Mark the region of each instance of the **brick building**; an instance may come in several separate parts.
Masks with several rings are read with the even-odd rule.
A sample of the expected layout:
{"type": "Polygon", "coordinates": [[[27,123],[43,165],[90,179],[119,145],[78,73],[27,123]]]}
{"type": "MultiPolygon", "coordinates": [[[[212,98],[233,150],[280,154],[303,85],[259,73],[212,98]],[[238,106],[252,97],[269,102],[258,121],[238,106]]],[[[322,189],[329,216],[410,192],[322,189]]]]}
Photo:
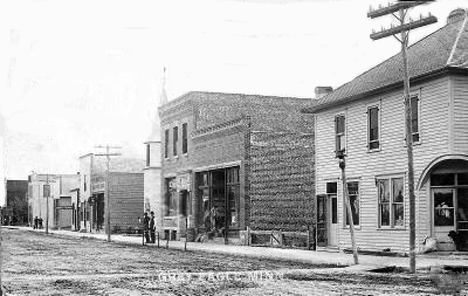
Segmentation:
{"type": "MultiPolygon", "coordinates": [[[[144,177],[141,171],[144,162],[138,159],[116,158],[111,161],[109,177],[110,217],[111,231],[116,232],[124,232],[128,230],[139,226],[138,218],[141,217],[144,209],[144,177]]],[[[80,229],[90,232],[101,231],[105,231],[105,160],[90,153],[80,157],[80,171],[81,179],[79,188],[80,204],[80,210],[78,214],[80,222],[80,229]]]]}
{"type": "Polygon", "coordinates": [[[2,208],[2,216],[4,220],[3,223],[8,224],[22,225],[28,223],[28,202],[27,198],[28,186],[28,180],[6,180],[6,206],[2,208]]]}
{"type": "Polygon", "coordinates": [[[159,107],[162,133],[162,171],[163,175],[161,205],[156,213],[158,228],[162,235],[169,235],[174,239],[184,236],[186,229],[190,239],[205,234],[210,238],[235,241],[249,228],[254,232],[278,230],[288,234],[306,231],[314,219],[313,209],[314,185],[313,163],[314,159],[313,140],[313,120],[299,111],[310,103],[310,99],[291,98],[253,95],[201,92],[190,92],[159,107]]]}

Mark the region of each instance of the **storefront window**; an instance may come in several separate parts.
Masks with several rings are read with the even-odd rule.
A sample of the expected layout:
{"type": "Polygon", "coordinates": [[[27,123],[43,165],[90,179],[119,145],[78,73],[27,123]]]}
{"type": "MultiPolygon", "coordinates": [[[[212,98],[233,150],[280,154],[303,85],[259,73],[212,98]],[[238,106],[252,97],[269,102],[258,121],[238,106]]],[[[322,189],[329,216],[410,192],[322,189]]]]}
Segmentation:
{"type": "Polygon", "coordinates": [[[165,200],[166,216],[174,216],[177,214],[178,204],[178,195],[175,186],[175,178],[169,178],[165,179],[165,200]]]}
{"type": "Polygon", "coordinates": [[[239,167],[222,169],[206,172],[197,173],[198,190],[197,194],[200,202],[200,216],[201,222],[207,232],[211,232],[216,236],[221,236],[225,234],[227,229],[234,227],[239,227],[240,218],[239,211],[240,187],[239,167]]]}
{"type": "MultiPolygon", "coordinates": [[[[348,182],[348,188],[349,198],[351,206],[351,211],[353,218],[353,224],[355,225],[359,225],[359,190],[359,186],[358,182],[348,182]]],[[[346,209],[346,205],[345,204],[346,221],[346,225],[349,225],[349,221],[348,214],[346,209]]]]}
{"type": "Polygon", "coordinates": [[[454,226],[454,214],[453,193],[453,189],[434,189],[434,206],[435,204],[434,213],[434,218],[435,226],[454,226]]]}

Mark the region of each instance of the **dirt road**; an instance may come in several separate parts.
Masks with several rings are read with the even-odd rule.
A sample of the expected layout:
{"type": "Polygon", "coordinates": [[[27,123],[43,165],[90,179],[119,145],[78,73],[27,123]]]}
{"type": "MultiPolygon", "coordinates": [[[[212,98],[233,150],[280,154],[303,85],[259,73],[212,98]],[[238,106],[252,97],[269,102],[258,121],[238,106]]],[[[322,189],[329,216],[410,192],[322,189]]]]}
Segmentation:
{"type": "Polygon", "coordinates": [[[356,272],[341,268],[294,263],[201,253],[177,251],[168,249],[111,243],[88,239],[80,239],[6,229],[2,229],[2,279],[7,295],[250,295],[375,295],[431,295],[454,295],[454,287],[461,279],[449,277],[436,277],[432,275],[383,274],[356,272]]]}

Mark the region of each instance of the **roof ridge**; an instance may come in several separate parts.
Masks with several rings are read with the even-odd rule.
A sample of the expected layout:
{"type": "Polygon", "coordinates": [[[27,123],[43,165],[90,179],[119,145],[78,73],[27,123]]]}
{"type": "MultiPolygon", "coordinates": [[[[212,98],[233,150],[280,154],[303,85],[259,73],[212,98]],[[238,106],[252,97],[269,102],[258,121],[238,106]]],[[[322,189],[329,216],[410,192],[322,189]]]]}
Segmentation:
{"type": "Polygon", "coordinates": [[[465,17],[459,31],[457,36],[450,54],[448,59],[446,65],[450,65],[453,59],[455,52],[458,47],[458,44],[461,37],[467,25],[468,21],[468,10],[465,10],[465,17]]]}
{"type": "MultiPolygon", "coordinates": [[[[391,56],[385,59],[381,62],[372,67],[367,70],[356,76],[351,80],[343,84],[333,91],[334,92],[345,86],[349,84],[355,80],[371,71],[392,59],[396,58],[401,55],[401,50],[398,51],[398,52],[391,56]]],[[[446,25],[441,27],[429,34],[420,39],[408,46],[407,50],[408,50],[414,46],[415,46],[424,40],[435,34],[440,31],[446,28],[449,25],[446,25]]]]}

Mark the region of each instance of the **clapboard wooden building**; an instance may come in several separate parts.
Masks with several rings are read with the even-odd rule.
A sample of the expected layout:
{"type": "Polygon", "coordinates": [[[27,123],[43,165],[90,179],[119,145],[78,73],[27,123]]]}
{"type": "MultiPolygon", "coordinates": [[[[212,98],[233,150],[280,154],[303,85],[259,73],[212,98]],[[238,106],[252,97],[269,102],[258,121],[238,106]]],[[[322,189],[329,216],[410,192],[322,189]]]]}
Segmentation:
{"type": "Polygon", "coordinates": [[[313,206],[314,190],[313,161],[314,157],[313,142],[313,118],[300,112],[311,100],[306,99],[227,93],[203,92],[190,92],[159,107],[161,121],[162,187],[161,217],[158,227],[163,235],[176,239],[188,233],[189,240],[204,234],[210,239],[218,239],[233,242],[244,236],[248,228],[253,232],[279,230],[286,235],[301,232],[305,233],[312,224],[314,215],[313,206]]]}
{"type": "MultiPolygon", "coordinates": [[[[335,151],[345,150],[346,170],[353,217],[356,225],[356,239],[358,248],[378,251],[389,250],[400,252],[409,252],[409,208],[407,178],[407,154],[405,144],[403,87],[401,69],[402,59],[401,54],[397,54],[345,84],[318,101],[316,105],[304,111],[315,114],[316,124],[315,152],[316,184],[318,207],[318,222],[322,226],[317,237],[320,245],[345,249],[351,246],[349,228],[344,207],[341,175],[335,151]]],[[[411,97],[416,198],[417,242],[420,248],[426,236],[437,238],[440,250],[468,249],[468,24],[467,9],[457,9],[450,14],[445,26],[410,46],[408,50],[409,69],[411,84],[411,97]],[[460,242],[457,246],[448,235],[450,231],[456,232],[460,242]]]]}

